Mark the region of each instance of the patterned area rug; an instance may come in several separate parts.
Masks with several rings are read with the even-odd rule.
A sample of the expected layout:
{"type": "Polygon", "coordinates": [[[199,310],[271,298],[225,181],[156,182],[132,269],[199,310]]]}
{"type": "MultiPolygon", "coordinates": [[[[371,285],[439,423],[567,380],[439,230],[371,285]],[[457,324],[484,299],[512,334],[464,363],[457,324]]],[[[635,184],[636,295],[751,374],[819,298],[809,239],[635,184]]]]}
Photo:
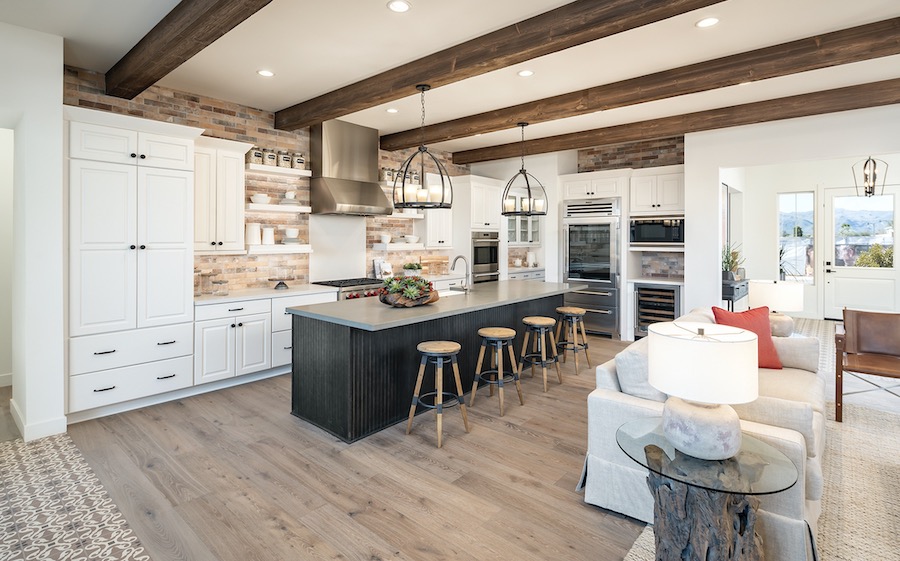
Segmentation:
{"type": "MultiPolygon", "coordinates": [[[[819,557],[821,561],[856,561],[863,560],[900,561],[900,549],[897,545],[897,537],[900,533],[900,455],[900,415],[844,403],[845,423],[826,420],[826,448],[823,460],[824,489],[823,510],[818,522],[817,541],[819,557]]],[[[827,376],[833,376],[834,362],[833,322],[797,319],[794,330],[804,336],[817,336],[820,340],[820,370],[827,376]]],[[[647,526],[631,548],[624,561],[654,561],[655,547],[652,526],[647,526]]],[[[826,419],[834,419],[833,403],[829,401],[826,419]]]]}
{"type": "Polygon", "coordinates": [[[48,560],[85,561],[150,561],[142,545],[68,435],[57,435],[25,444],[21,439],[0,443],[0,561],[48,560]]]}

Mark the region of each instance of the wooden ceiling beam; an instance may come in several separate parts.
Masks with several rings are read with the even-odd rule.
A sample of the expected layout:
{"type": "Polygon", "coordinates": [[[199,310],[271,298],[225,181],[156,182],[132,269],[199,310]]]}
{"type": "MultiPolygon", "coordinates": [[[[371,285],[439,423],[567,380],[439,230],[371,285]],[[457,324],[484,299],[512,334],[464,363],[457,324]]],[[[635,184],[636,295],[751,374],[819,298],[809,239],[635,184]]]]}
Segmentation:
{"type": "Polygon", "coordinates": [[[415,85],[424,83],[438,87],[509,66],[722,2],[723,0],[578,0],[561,7],[443,50],[277,112],[275,116],[275,128],[292,131],[415,94],[415,85]]]}
{"type": "Polygon", "coordinates": [[[121,59],[106,74],[106,94],[131,100],[209,45],[271,2],[271,0],[182,0],[121,59]]]}
{"type": "MultiPolygon", "coordinates": [[[[539,123],[740,84],[833,66],[900,54],[900,17],[799,40],[599,86],[426,126],[424,142],[428,144],[514,128],[518,122],[539,123]]],[[[382,136],[380,141],[381,149],[392,151],[417,146],[423,141],[419,128],[382,136]]]]}
{"type": "MultiPolygon", "coordinates": [[[[525,141],[525,154],[529,155],[662,138],[709,130],[886,105],[900,104],[900,78],[889,80],[769,100],[669,117],[525,141]]],[[[513,143],[453,153],[452,162],[461,165],[517,157],[522,153],[522,143],[513,143]]]]}

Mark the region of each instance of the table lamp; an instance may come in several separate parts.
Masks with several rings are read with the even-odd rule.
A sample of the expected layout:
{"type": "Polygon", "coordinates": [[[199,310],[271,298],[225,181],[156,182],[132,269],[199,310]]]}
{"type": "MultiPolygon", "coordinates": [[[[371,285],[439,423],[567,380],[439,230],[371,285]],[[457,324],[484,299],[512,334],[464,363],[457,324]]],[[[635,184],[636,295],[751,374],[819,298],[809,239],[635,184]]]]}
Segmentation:
{"type": "Polygon", "coordinates": [[[757,336],[752,332],[724,325],[676,321],[655,323],[648,326],[648,340],[649,384],[669,395],[663,410],[663,434],[676,449],[688,455],[707,460],[721,460],[733,457],[740,450],[742,438],[738,415],[730,405],[754,401],[758,396],[758,363],[757,336]]]}
{"type": "Polygon", "coordinates": [[[794,323],[792,318],[779,312],[793,312],[802,311],[804,307],[804,284],[797,282],[771,281],[764,280],[751,280],[748,285],[749,306],[753,308],[767,306],[771,312],[769,317],[772,336],[789,337],[793,331],[794,323]]]}

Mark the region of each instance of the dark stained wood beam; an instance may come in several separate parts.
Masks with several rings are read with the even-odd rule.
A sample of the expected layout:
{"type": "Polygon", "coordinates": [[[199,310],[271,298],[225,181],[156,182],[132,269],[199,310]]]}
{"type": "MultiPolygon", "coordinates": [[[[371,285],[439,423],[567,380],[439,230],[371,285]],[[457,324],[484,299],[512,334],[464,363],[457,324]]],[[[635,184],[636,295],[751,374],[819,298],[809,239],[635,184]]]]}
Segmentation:
{"type": "Polygon", "coordinates": [[[292,131],[415,94],[415,85],[423,83],[438,87],[519,63],[715,4],[724,0],[580,0],[457,45],[277,112],[275,116],[275,128],[292,131]]]}
{"type": "MultiPolygon", "coordinates": [[[[513,128],[520,120],[533,124],[699,92],[833,66],[900,54],[900,17],[879,22],[803,39],[630,79],[427,126],[424,141],[428,144],[513,128]]],[[[417,146],[421,143],[421,128],[382,136],[380,142],[381,149],[392,151],[417,146]]]]}
{"type": "Polygon", "coordinates": [[[106,73],[106,94],[122,98],[132,99],[209,45],[271,2],[271,0],[183,0],[170,12],[122,58],[106,73]]]}
{"type": "MultiPolygon", "coordinates": [[[[668,137],[709,130],[872,107],[895,104],[900,104],[900,78],[883,81],[781,98],[663,118],[536,139],[525,142],[525,154],[529,155],[668,137]]],[[[507,144],[453,153],[453,163],[462,165],[486,161],[517,157],[522,153],[522,143],[507,144]]]]}

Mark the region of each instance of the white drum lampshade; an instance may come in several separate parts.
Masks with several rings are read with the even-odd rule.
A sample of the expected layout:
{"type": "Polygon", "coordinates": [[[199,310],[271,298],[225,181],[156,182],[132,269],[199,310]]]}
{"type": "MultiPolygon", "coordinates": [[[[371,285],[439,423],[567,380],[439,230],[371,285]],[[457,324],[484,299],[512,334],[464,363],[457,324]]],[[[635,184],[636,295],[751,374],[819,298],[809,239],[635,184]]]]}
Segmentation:
{"type": "Polygon", "coordinates": [[[753,308],[767,306],[771,312],[770,317],[771,331],[772,335],[785,337],[790,336],[793,331],[794,322],[792,318],[781,313],[802,311],[804,307],[804,284],[799,282],[793,282],[758,280],[749,281],[748,288],[749,306],[753,308]]]}
{"type": "Polygon", "coordinates": [[[724,325],[687,322],[662,322],[649,325],[648,333],[649,384],[670,396],[665,405],[663,415],[663,432],[675,448],[688,455],[707,460],[720,460],[732,457],[741,449],[741,434],[739,418],[733,408],[728,405],[754,401],[758,396],[758,363],[757,336],[752,332],[724,325]]]}

